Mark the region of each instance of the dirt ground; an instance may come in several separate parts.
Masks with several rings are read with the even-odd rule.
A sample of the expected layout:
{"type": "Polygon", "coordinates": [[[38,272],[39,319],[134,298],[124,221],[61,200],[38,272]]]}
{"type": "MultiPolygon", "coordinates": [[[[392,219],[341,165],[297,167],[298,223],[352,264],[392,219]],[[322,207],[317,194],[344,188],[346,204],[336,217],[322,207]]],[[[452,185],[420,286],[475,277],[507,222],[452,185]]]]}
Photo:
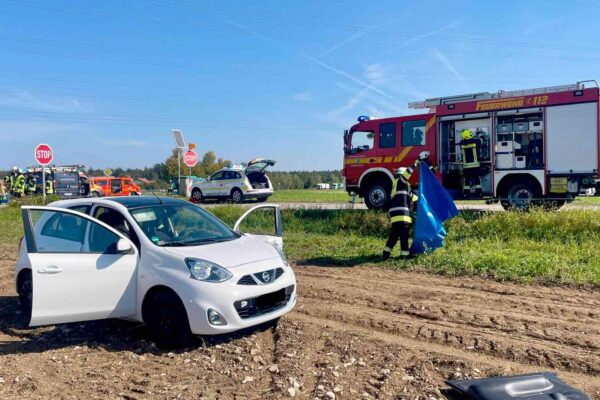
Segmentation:
{"type": "Polygon", "coordinates": [[[172,353],[159,351],[147,339],[143,327],[124,321],[112,320],[28,329],[18,311],[12,276],[15,260],[14,247],[1,247],[0,252],[0,399],[81,399],[258,399],[301,398],[346,399],[369,398],[419,400],[458,399],[445,389],[444,380],[551,370],[572,385],[585,391],[594,399],[600,399],[600,293],[593,290],[502,284],[479,279],[457,279],[371,268],[332,268],[296,266],[300,299],[295,311],[280,320],[278,325],[240,334],[208,339],[187,350],[172,353]]]}

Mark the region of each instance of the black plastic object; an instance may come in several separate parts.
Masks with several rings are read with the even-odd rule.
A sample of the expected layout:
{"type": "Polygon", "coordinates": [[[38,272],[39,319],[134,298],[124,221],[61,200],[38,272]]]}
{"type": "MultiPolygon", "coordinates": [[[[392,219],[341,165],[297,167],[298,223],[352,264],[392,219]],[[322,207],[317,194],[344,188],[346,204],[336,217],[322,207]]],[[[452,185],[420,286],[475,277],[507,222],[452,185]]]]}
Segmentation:
{"type": "Polygon", "coordinates": [[[591,400],[588,396],[582,392],[575,389],[562,382],[555,374],[546,372],[514,376],[489,378],[473,380],[449,380],[445,382],[455,390],[466,396],[474,400],[513,400],[517,399],[522,400],[591,400]]]}

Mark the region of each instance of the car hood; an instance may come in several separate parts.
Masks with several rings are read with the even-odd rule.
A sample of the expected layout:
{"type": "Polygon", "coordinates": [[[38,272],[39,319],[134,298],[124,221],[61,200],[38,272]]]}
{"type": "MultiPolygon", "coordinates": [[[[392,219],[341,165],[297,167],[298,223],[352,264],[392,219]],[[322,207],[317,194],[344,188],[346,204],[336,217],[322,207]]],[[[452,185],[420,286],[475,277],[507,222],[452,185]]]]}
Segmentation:
{"type": "Polygon", "coordinates": [[[258,237],[242,236],[240,238],[226,242],[207,244],[197,246],[181,247],[163,247],[164,251],[184,257],[197,258],[213,262],[227,268],[231,268],[255,262],[272,259],[281,258],[278,252],[273,246],[263,239],[258,237]]]}

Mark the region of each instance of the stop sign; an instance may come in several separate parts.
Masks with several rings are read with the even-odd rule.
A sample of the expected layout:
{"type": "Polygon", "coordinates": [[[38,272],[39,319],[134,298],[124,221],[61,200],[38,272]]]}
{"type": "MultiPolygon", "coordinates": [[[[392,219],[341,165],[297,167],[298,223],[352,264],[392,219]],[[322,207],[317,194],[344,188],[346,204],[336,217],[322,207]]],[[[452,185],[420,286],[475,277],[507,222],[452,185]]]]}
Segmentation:
{"type": "Polygon", "coordinates": [[[53,158],[53,152],[50,146],[46,144],[39,144],[35,149],[34,154],[36,161],[41,165],[47,165],[51,163],[53,158]]]}
{"type": "Polygon", "coordinates": [[[184,161],[185,165],[189,167],[193,167],[197,164],[198,160],[198,156],[196,152],[192,150],[188,150],[184,155],[184,161]]]}

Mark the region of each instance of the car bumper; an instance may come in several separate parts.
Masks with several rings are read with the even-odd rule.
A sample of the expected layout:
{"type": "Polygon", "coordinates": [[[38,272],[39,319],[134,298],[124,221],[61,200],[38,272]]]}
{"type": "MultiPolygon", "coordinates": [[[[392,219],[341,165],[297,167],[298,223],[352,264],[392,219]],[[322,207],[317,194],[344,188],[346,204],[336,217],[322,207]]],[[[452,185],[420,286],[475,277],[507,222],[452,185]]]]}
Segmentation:
{"type": "Polygon", "coordinates": [[[283,267],[284,273],[272,283],[259,285],[243,285],[237,283],[243,276],[279,267],[278,262],[275,266],[272,259],[264,262],[255,263],[230,269],[234,276],[226,282],[217,284],[201,282],[196,282],[202,286],[192,297],[188,298],[186,305],[190,326],[192,333],[200,335],[211,335],[227,333],[258,325],[280,317],[292,310],[297,300],[297,289],[295,275],[291,267],[283,267]],[[209,322],[207,313],[209,309],[217,311],[226,321],[226,325],[213,325],[209,322]]]}

